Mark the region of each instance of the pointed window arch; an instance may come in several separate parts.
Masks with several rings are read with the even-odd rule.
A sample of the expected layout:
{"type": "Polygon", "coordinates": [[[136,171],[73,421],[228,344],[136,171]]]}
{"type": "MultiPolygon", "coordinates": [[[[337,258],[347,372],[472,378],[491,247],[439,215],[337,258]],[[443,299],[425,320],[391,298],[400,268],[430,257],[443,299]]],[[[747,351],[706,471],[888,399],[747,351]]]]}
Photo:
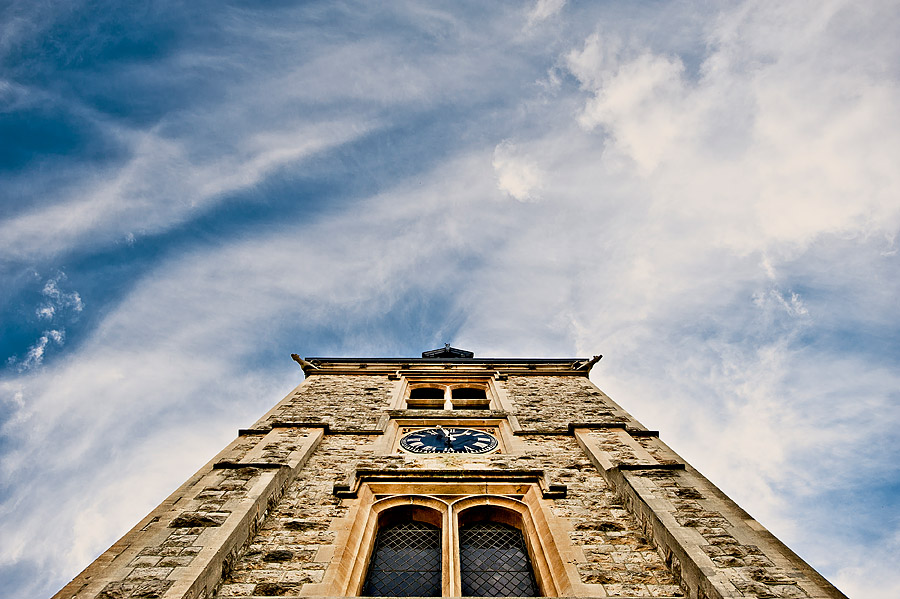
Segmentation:
{"type": "Polygon", "coordinates": [[[362,596],[441,596],[442,580],[441,529],[434,524],[413,520],[410,515],[379,528],[368,571],[362,592],[362,596]]]}
{"type": "Polygon", "coordinates": [[[531,563],[522,533],[519,529],[510,525],[497,522],[475,522],[460,528],[459,533],[461,582],[463,596],[492,597],[531,597],[539,595],[531,563]]]}
{"type": "Polygon", "coordinates": [[[553,534],[554,527],[536,528],[535,515],[543,522],[553,522],[553,515],[544,511],[540,502],[534,500],[541,491],[537,483],[528,484],[526,489],[519,483],[487,483],[499,494],[427,495],[420,492],[433,489],[434,482],[403,484],[403,490],[410,494],[391,494],[395,482],[379,479],[377,484],[363,479],[357,495],[372,508],[363,508],[346,533],[345,543],[338,547],[332,560],[333,576],[322,583],[322,596],[503,596],[508,597],[537,596],[560,597],[591,595],[585,589],[572,583],[580,580],[571,558],[564,559],[558,548],[568,539],[553,534]]]}

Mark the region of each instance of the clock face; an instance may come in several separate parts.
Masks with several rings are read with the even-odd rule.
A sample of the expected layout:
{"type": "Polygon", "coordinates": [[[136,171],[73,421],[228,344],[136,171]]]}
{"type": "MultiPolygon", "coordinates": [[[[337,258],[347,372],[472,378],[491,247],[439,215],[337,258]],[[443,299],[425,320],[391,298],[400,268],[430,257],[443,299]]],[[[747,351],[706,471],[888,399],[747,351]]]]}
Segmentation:
{"type": "Polygon", "coordinates": [[[437,427],[414,431],[402,437],[400,443],[401,448],[407,451],[415,453],[462,453],[479,454],[489,452],[497,448],[499,444],[497,438],[486,432],[468,428],[447,428],[437,427]]]}

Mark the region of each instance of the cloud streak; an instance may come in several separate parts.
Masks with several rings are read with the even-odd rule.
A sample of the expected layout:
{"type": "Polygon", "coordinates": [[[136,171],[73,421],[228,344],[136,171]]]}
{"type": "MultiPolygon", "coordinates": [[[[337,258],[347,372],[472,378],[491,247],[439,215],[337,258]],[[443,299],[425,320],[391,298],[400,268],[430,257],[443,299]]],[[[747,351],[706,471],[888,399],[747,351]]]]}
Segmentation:
{"type": "MultiPolygon", "coordinates": [[[[892,164],[900,153],[897,20],[889,2],[812,4],[791,1],[700,7],[538,3],[526,8],[465,4],[442,10],[412,2],[381,10],[365,4],[306,4],[263,11],[231,4],[214,14],[209,31],[182,30],[108,63],[67,51],[62,66],[36,62],[68,81],[80,55],[86,81],[107,73],[117,82],[183,80],[191,93],[160,100],[157,114],[141,113],[126,93],[82,90],[69,107],[109,138],[112,157],[90,158],[85,147],[39,158],[60,166],[59,178],[43,179],[35,162],[16,168],[1,190],[25,190],[24,206],[7,207],[0,231],[11,286],[3,306],[5,319],[32,319],[6,348],[23,361],[9,364],[0,383],[0,526],[0,589],[10,596],[39,597],[52,593],[299,380],[288,354],[411,355],[449,341],[485,356],[607,355],[594,372],[595,382],[852,597],[894,597],[900,584],[891,567],[897,544],[898,366],[900,359],[896,236],[900,221],[900,177],[892,164]],[[64,272],[29,289],[21,272],[64,272]],[[111,92],[122,116],[95,99],[111,92]]],[[[23,102],[62,95],[12,71],[9,85],[23,102]]],[[[4,52],[36,35],[22,16],[4,52]]],[[[175,26],[157,15],[150,20],[154,32],[175,26]]]]}

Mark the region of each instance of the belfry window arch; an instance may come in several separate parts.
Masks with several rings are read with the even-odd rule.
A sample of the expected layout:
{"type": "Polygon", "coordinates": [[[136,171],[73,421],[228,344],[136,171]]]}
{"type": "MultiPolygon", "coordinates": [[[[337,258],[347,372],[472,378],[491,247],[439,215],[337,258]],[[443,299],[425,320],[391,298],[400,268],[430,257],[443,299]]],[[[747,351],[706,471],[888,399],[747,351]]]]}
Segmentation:
{"type": "Polygon", "coordinates": [[[425,385],[410,388],[406,407],[410,409],[444,409],[447,402],[445,386],[425,385]]]}
{"type": "Polygon", "coordinates": [[[417,387],[411,389],[409,399],[438,399],[443,400],[445,395],[445,390],[441,387],[417,387]]]}
{"type": "Polygon", "coordinates": [[[399,406],[409,409],[444,409],[448,410],[471,409],[490,409],[492,396],[487,383],[479,382],[444,383],[440,382],[423,382],[411,384],[403,397],[405,405],[399,406]]]}
{"type": "Polygon", "coordinates": [[[490,398],[485,385],[463,384],[451,386],[450,391],[453,409],[489,409],[490,405],[490,398]]]}
{"type": "Polygon", "coordinates": [[[442,545],[441,514],[435,511],[414,506],[401,506],[381,513],[374,545],[361,595],[366,596],[442,596],[442,545]]]}
{"type": "Polygon", "coordinates": [[[461,596],[498,597],[531,597],[540,595],[526,541],[522,531],[522,519],[517,512],[488,504],[474,506],[459,513],[457,520],[458,524],[459,571],[461,596]]]}
{"type": "Polygon", "coordinates": [[[441,596],[445,579],[442,563],[458,564],[450,574],[462,596],[501,597],[527,597],[540,595],[523,529],[523,519],[517,511],[497,505],[505,498],[482,496],[462,503],[451,531],[442,530],[443,515],[436,510],[413,504],[401,505],[380,512],[373,547],[360,596],[441,596]],[[441,548],[446,546],[453,547],[455,555],[452,559],[446,559],[441,548]],[[451,536],[456,542],[446,543],[446,536],[451,536]]]}

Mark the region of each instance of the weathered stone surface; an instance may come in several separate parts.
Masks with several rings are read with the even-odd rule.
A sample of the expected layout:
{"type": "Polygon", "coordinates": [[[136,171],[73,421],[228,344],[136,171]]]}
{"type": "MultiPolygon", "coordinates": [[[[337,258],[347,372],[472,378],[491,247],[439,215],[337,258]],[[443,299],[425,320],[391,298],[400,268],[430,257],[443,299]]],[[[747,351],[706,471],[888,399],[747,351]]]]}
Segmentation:
{"type": "Polygon", "coordinates": [[[624,507],[599,472],[593,467],[572,437],[562,436],[526,435],[521,437],[528,447],[528,456],[535,458],[536,464],[550,474],[551,479],[567,485],[568,491],[566,499],[552,500],[554,514],[565,518],[573,528],[569,535],[573,544],[582,548],[588,560],[577,565],[582,581],[589,584],[601,584],[608,597],[643,596],[683,596],[682,592],[653,545],[646,539],[639,524],[624,507]]]}
{"type": "Polygon", "coordinates": [[[509,376],[505,386],[506,390],[514,404],[516,417],[523,428],[539,430],[565,430],[570,423],[637,423],[626,413],[615,406],[604,393],[591,384],[589,380],[582,377],[560,376],[509,376]]]}
{"type": "MultiPolygon", "coordinates": [[[[553,513],[572,523],[571,542],[584,550],[587,560],[577,567],[584,583],[601,585],[609,597],[647,596],[683,596],[655,549],[644,536],[638,524],[619,502],[602,477],[586,458],[574,439],[568,436],[525,435],[520,438],[528,450],[523,454],[495,454],[484,456],[449,456],[375,455],[370,436],[339,435],[326,437],[306,466],[307,476],[298,476],[230,572],[219,592],[220,597],[244,597],[250,584],[263,579],[276,584],[269,592],[287,596],[302,595],[301,583],[320,582],[328,563],[316,561],[316,555],[334,543],[334,524],[346,515],[346,510],[332,493],[332,486],[358,468],[377,470],[461,467],[470,471],[479,469],[502,470],[541,469],[553,482],[568,485],[567,498],[551,500],[553,513]],[[288,580],[299,585],[287,586],[288,580]]],[[[253,593],[260,595],[258,584],[253,593]]]]}
{"type": "Polygon", "coordinates": [[[363,375],[347,376],[320,374],[310,378],[295,392],[288,396],[271,416],[255,424],[253,428],[265,428],[277,422],[317,422],[326,423],[337,429],[373,429],[384,410],[388,407],[390,397],[391,385],[386,376],[369,376],[363,375]]]}
{"type": "Polygon", "coordinates": [[[372,439],[368,436],[340,435],[326,437],[304,469],[307,475],[300,474],[287,489],[279,502],[228,574],[220,591],[219,596],[237,596],[245,587],[236,585],[257,582],[261,576],[264,580],[277,583],[288,580],[292,583],[278,592],[282,595],[299,591],[298,583],[319,582],[328,563],[315,561],[316,551],[334,543],[334,532],[328,530],[332,523],[345,515],[346,509],[333,493],[333,485],[343,479],[353,467],[361,462],[374,465],[370,444],[372,439]],[[266,559],[266,556],[284,556],[289,554],[291,559],[266,559]]]}
{"type": "Polygon", "coordinates": [[[268,582],[256,584],[253,590],[253,594],[261,596],[282,596],[287,595],[296,589],[297,585],[292,583],[271,583],[268,582]]]}
{"type": "Polygon", "coordinates": [[[221,526],[225,521],[230,512],[184,512],[178,516],[170,523],[170,527],[175,528],[208,527],[211,526],[221,526]]]}
{"type": "Polygon", "coordinates": [[[798,577],[792,577],[782,568],[775,565],[758,546],[740,542],[730,531],[736,528],[718,508],[722,500],[707,497],[705,493],[695,487],[695,475],[684,472],[671,472],[665,475],[641,476],[652,486],[654,496],[666,498],[677,523],[700,534],[706,542],[699,547],[734,587],[748,597],[796,597],[810,597],[798,584],[798,577]]]}
{"type": "Polygon", "coordinates": [[[107,584],[105,588],[97,595],[97,599],[157,599],[162,597],[166,590],[170,588],[173,583],[171,580],[136,580],[132,581],[115,582],[107,584]]]}

